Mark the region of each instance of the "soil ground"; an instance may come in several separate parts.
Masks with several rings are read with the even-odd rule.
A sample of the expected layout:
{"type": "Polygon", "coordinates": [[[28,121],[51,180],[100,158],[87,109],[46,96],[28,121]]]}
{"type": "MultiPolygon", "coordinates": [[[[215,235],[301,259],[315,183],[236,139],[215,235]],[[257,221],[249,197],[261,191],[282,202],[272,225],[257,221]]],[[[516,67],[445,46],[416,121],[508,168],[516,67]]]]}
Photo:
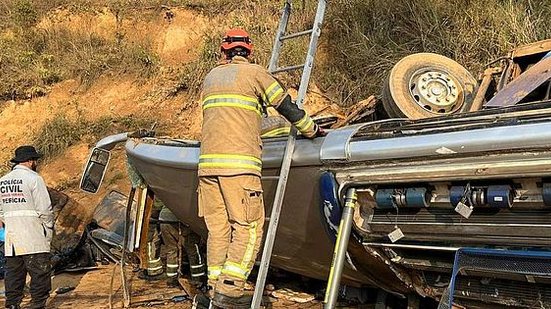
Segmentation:
{"type": "MultiPolygon", "coordinates": [[[[62,273],[53,277],[53,284],[52,291],[47,308],[73,309],[78,308],[103,309],[110,308],[109,295],[112,290],[112,308],[123,308],[123,303],[120,267],[113,264],[108,265],[101,265],[96,269],[83,272],[62,273]],[[56,294],[56,289],[65,287],[75,288],[71,291],[61,294],[56,294]],[[111,289],[111,281],[113,277],[113,283],[111,289]]],[[[132,300],[131,308],[191,308],[191,301],[184,290],[167,287],[165,280],[147,281],[138,278],[137,273],[128,268],[127,273],[132,300]],[[181,301],[171,301],[172,297],[181,301]]],[[[289,300],[269,297],[265,299],[270,302],[269,308],[321,308],[321,303],[317,300],[301,304],[289,300]]],[[[4,294],[4,282],[0,280],[0,293],[4,294]]],[[[27,290],[27,296],[24,300],[23,307],[28,306],[29,298],[27,290]]],[[[0,306],[4,305],[3,297],[0,301],[0,306]]]]}

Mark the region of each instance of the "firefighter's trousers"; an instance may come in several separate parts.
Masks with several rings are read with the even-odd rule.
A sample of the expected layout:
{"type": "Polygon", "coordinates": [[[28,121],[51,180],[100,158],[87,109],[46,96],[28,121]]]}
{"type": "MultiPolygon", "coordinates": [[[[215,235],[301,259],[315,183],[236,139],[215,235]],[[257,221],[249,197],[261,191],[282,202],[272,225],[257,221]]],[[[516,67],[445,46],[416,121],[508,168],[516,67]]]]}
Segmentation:
{"type": "Polygon", "coordinates": [[[232,297],[239,297],[243,295],[244,285],[253,266],[260,248],[265,214],[264,210],[262,190],[260,177],[253,175],[239,175],[235,176],[203,176],[199,178],[199,215],[204,217],[209,232],[207,243],[207,256],[209,285],[213,287],[215,292],[232,297]]]}
{"type": "Polygon", "coordinates": [[[31,302],[29,308],[34,309],[45,308],[46,302],[49,296],[51,288],[51,270],[50,253],[37,253],[25,255],[6,257],[6,268],[5,283],[6,307],[13,306],[18,307],[23,299],[23,292],[27,273],[31,276],[30,286],[31,302]]]}
{"type": "Polygon", "coordinates": [[[200,236],[190,230],[190,228],[179,223],[161,223],[161,235],[163,242],[166,247],[166,274],[169,278],[178,276],[178,269],[181,262],[180,251],[182,246],[188,259],[190,265],[191,281],[196,284],[204,283],[203,281],[206,276],[206,265],[200,252],[200,236]]]}
{"type": "Polygon", "coordinates": [[[157,208],[152,210],[151,218],[155,219],[155,223],[151,222],[149,228],[147,236],[148,237],[147,248],[147,255],[146,272],[148,276],[157,276],[163,274],[163,264],[160,257],[161,249],[161,241],[158,222],[159,217],[160,209],[157,208]]]}

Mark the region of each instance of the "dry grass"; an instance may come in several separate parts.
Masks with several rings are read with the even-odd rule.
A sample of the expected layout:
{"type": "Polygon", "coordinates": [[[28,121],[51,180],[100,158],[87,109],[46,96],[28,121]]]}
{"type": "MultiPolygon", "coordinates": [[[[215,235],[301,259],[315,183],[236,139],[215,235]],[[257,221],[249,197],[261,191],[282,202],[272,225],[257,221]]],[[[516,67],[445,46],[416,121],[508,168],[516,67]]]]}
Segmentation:
{"type": "MultiPolygon", "coordinates": [[[[184,65],[184,69],[179,75],[179,89],[187,91],[194,97],[198,96],[203,79],[222,57],[219,51],[220,40],[225,30],[229,28],[244,28],[250,33],[254,46],[254,52],[251,60],[255,63],[267,67],[271,55],[275,32],[280,18],[281,6],[281,1],[247,1],[225,0],[196,0],[194,1],[184,1],[187,7],[197,9],[207,15],[218,14],[227,14],[228,18],[227,23],[220,25],[213,25],[209,34],[204,37],[201,53],[198,59],[184,65]]],[[[280,67],[304,63],[308,44],[308,37],[303,39],[287,41],[282,51],[279,62],[280,67]]],[[[315,9],[312,5],[306,8],[302,7],[302,1],[296,1],[296,6],[293,17],[288,28],[288,32],[296,32],[311,28],[315,9]]],[[[299,72],[277,76],[291,87],[298,87],[297,82],[301,80],[299,72]]]]}
{"type": "Polygon", "coordinates": [[[548,25],[548,21],[551,17],[551,1],[475,0],[397,0],[393,1],[371,0],[342,0],[331,2],[324,35],[324,49],[328,56],[327,61],[317,67],[316,76],[323,86],[344,105],[352,104],[372,94],[378,94],[388,70],[403,56],[418,52],[433,52],[445,55],[464,65],[474,74],[481,70],[483,64],[505,53],[517,45],[551,37],[551,29],[548,25]]]}
{"type": "MultiPolygon", "coordinates": [[[[29,98],[46,94],[50,85],[64,79],[79,78],[84,86],[88,86],[101,75],[107,73],[120,73],[133,74],[145,79],[157,73],[159,61],[157,56],[152,50],[151,41],[146,38],[140,41],[127,40],[120,34],[110,38],[98,35],[85,27],[75,29],[59,24],[46,28],[36,27],[37,23],[52,9],[61,6],[69,6],[74,10],[80,10],[84,3],[77,2],[69,5],[70,1],[51,1],[9,0],[0,4],[0,15],[5,14],[0,21],[0,37],[0,68],[3,74],[0,75],[0,100],[29,98]]],[[[115,2],[109,2],[120,20],[125,16],[121,8],[115,5],[115,2]]],[[[95,5],[90,5],[87,9],[93,9],[95,5]]]]}
{"type": "MultiPolygon", "coordinates": [[[[403,56],[417,52],[436,52],[457,60],[475,74],[482,69],[482,64],[499,56],[517,45],[551,37],[551,30],[546,23],[551,17],[551,2],[542,0],[515,1],[511,0],[397,0],[393,1],[373,0],[335,0],[329,2],[321,43],[323,56],[319,58],[314,71],[314,80],[336,101],[346,106],[365,98],[369,95],[379,93],[388,70],[403,56]]],[[[255,43],[254,60],[261,65],[268,64],[282,1],[240,0],[86,0],[74,1],[4,0],[0,5],[0,27],[6,31],[0,32],[0,68],[4,74],[0,75],[0,99],[36,96],[46,94],[50,85],[64,79],[79,77],[85,86],[104,74],[131,74],[146,78],[154,77],[163,65],[155,54],[149,40],[130,41],[121,33],[113,38],[106,38],[80,29],[52,28],[45,31],[32,27],[44,16],[58,7],[77,12],[97,12],[106,7],[116,16],[119,23],[130,18],[146,19],[156,15],[163,6],[176,6],[191,9],[210,18],[224,16],[223,23],[213,23],[209,33],[204,36],[202,51],[198,59],[173,70],[176,91],[187,91],[194,96],[198,95],[202,79],[219,59],[218,45],[221,34],[229,27],[243,27],[250,31],[255,43]]],[[[295,9],[290,30],[300,31],[311,27],[317,1],[294,0],[295,9]]],[[[283,66],[303,62],[308,41],[288,42],[280,62],[283,66]]],[[[297,73],[281,77],[287,85],[296,87],[297,73]]]]}
{"type": "Polygon", "coordinates": [[[142,128],[150,128],[154,121],[149,119],[136,118],[132,116],[118,117],[103,117],[94,121],[89,121],[82,119],[68,119],[65,115],[59,114],[41,128],[35,136],[32,143],[47,160],[63,153],[69,147],[82,141],[92,143],[110,134],[136,130],[142,128]]]}
{"type": "MultiPolygon", "coordinates": [[[[482,65],[504,54],[515,46],[551,37],[551,29],[545,23],[551,16],[551,3],[545,1],[459,0],[399,0],[390,2],[379,0],[336,0],[329,3],[320,46],[324,57],[319,57],[314,72],[314,79],[329,96],[344,106],[348,106],[374,94],[380,94],[382,83],[392,66],[404,56],[418,52],[432,52],[445,55],[464,65],[475,75],[483,69],[482,65]]],[[[230,21],[224,25],[213,25],[211,33],[205,37],[203,50],[199,59],[185,65],[179,76],[181,90],[185,90],[197,97],[203,78],[219,58],[217,40],[227,27],[242,27],[249,30],[254,40],[255,46],[254,61],[262,65],[268,64],[281,5],[281,1],[274,1],[190,0],[184,2],[186,6],[197,9],[206,14],[226,14],[230,21]]],[[[294,1],[295,6],[293,20],[289,28],[293,32],[311,28],[317,1],[294,1]]],[[[279,65],[299,64],[303,62],[308,43],[306,39],[286,42],[279,65]]],[[[300,78],[298,73],[278,76],[290,87],[296,87],[300,78]]]]}

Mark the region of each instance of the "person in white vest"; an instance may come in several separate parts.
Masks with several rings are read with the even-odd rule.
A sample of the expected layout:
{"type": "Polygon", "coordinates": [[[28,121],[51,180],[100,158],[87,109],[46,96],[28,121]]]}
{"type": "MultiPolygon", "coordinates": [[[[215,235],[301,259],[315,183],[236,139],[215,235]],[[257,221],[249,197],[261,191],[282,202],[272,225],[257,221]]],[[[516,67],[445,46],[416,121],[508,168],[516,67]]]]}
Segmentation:
{"type": "Polygon", "coordinates": [[[27,274],[31,276],[30,288],[31,300],[30,309],[45,308],[51,289],[51,278],[50,245],[53,233],[53,215],[51,201],[44,180],[36,171],[37,161],[41,156],[33,146],[20,146],[15,151],[15,157],[10,161],[15,164],[11,172],[0,178],[0,217],[5,225],[5,245],[6,265],[5,284],[6,308],[18,309],[23,298],[23,291],[27,274]]]}

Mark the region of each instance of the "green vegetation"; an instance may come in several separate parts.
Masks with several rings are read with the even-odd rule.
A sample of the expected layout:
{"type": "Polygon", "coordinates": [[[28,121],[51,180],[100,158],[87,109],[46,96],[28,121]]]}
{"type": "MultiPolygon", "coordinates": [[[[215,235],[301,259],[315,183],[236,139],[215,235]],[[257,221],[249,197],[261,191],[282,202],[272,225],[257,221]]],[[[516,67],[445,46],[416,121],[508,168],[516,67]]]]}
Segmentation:
{"type": "MultiPolygon", "coordinates": [[[[0,63],[0,100],[37,97],[46,94],[49,86],[64,79],[79,78],[84,86],[88,86],[101,75],[107,73],[126,73],[148,78],[158,70],[158,58],[152,50],[150,41],[145,40],[134,42],[125,39],[122,32],[111,38],[98,35],[82,28],[71,28],[54,23],[50,28],[38,27],[39,21],[55,8],[67,6],[70,1],[9,0],[0,5],[0,63]]],[[[70,5],[70,10],[80,11],[84,7],[91,9],[101,7],[77,2],[70,5]]],[[[117,18],[122,18],[122,12],[119,8],[117,18]]]]}
{"type": "Polygon", "coordinates": [[[64,115],[58,114],[38,131],[33,140],[32,144],[36,146],[39,152],[43,154],[46,160],[54,157],[62,153],[69,147],[82,141],[89,142],[95,142],[101,138],[111,134],[151,127],[154,122],[153,120],[138,118],[132,116],[118,117],[103,117],[93,121],[88,121],[80,119],[72,120],[64,115]]]}

